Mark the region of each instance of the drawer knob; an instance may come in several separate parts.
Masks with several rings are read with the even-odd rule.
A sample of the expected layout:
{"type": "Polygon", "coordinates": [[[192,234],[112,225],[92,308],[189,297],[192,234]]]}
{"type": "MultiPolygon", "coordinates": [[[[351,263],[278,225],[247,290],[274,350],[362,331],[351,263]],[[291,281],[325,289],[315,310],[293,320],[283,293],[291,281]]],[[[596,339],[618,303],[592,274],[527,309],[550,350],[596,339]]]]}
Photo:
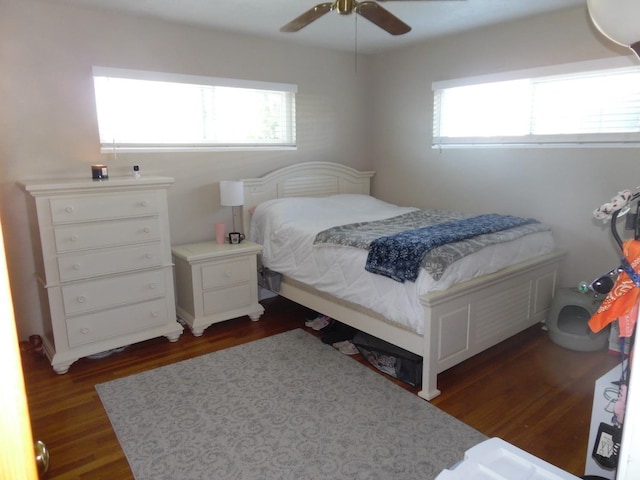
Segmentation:
{"type": "Polygon", "coordinates": [[[232,272],[228,271],[227,270],[224,274],[225,277],[228,278],[232,278],[233,275],[232,272]]]}
{"type": "Polygon", "coordinates": [[[159,317],[159,312],[157,311],[153,311],[151,314],[152,317],[155,318],[159,317]]]}
{"type": "Polygon", "coordinates": [[[149,233],[151,232],[151,228],[147,226],[148,227],[144,227],[144,231],[145,233],[149,233]]]}
{"type": "Polygon", "coordinates": [[[79,238],[78,235],[73,235],[70,237],[70,241],[74,242],[78,241],[79,238]]]}
{"type": "Polygon", "coordinates": [[[72,206],[67,206],[65,209],[66,212],[69,213],[73,213],[74,211],[74,207],[72,206]]]}
{"type": "Polygon", "coordinates": [[[150,259],[154,258],[152,257],[154,256],[150,253],[146,253],[145,256],[145,258],[150,259]]]}
{"type": "Polygon", "coordinates": [[[143,200],[141,203],[142,208],[143,207],[147,207],[149,206],[149,202],[147,200],[143,200]]]}
{"type": "Polygon", "coordinates": [[[87,334],[89,333],[89,329],[85,327],[81,328],[80,332],[83,334],[87,334]]]}
{"type": "Polygon", "coordinates": [[[86,301],[86,297],[82,296],[78,296],[80,297],[77,297],[77,302],[80,303],[85,303],[86,301]]]}
{"type": "Polygon", "coordinates": [[[74,264],[72,268],[77,271],[81,269],[81,265],[79,264],[74,264]]]}
{"type": "Polygon", "coordinates": [[[149,288],[152,289],[157,289],[157,285],[158,287],[157,283],[151,283],[150,285],[149,283],[149,288]]]}

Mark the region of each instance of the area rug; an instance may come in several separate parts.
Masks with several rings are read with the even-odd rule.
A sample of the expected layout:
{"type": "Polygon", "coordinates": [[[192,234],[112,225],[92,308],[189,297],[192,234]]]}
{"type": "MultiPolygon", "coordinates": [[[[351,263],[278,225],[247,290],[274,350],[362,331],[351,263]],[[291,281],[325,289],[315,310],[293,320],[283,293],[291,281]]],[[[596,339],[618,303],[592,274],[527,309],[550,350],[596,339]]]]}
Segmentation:
{"type": "Polygon", "coordinates": [[[95,386],[136,479],[140,480],[177,479],[183,480],[198,479],[250,480],[255,479],[347,479],[424,480],[433,479],[443,470],[462,460],[465,450],[487,438],[482,434],[302,330],[295,330],[95,386]]]}

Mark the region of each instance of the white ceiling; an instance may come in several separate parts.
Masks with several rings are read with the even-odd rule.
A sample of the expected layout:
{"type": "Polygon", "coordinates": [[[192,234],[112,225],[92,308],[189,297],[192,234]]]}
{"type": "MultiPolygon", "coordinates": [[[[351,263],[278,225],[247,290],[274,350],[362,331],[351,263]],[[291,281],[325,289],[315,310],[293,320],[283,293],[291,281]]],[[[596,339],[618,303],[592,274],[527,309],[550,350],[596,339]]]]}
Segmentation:
{"type": "Polygon", "coordinates": [[[372,53],[421,42],[428,39],[461,31],[578,6],[586,6],[586,0],[439,0],[433,1],[405,0],[380,2],[383,7],[412,27],[412,31],[399,37],[391,35],[356,14],[342,15],[333,10],[296,33],[280,33],[279,28],[319,3],[328,0],[49,0],[96,7],[206,26],[219,30],[239,32],[303,44],[364,53],[372,53]]]}

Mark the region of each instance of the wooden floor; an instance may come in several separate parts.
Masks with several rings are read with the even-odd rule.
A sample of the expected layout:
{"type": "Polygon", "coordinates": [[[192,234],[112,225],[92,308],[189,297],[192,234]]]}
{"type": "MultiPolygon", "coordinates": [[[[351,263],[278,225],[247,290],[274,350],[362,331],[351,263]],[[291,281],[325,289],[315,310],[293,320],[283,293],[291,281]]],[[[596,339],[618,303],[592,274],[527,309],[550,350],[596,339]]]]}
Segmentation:
{"type": "MultiPolygon", "coordinates": [[[[618,364],[618,358],[605,352],[583,353],[563,349],[550,342],[547,335],[536,326],[440,375],[439,386],[443,393],[431,403],[489,436],[497,436],[578,476],[584,473],[594,380],[618,364]]],[[[303,328],[307,310],[297,305],[278,298],[264,302],[266,312],[259,322],[252,322],[246,317],[211,326],[198,339],[186,331],[177,343],[170,343],[163,337],[127,347],[124,351],[99,360],[82,359],[72,365],[66,375],[56,375],[45,358],[30,352],[23,352],[23,363],[34,439],[44,441],[50,452],[51,461],[47,479],[133,479],[129,467],[94,388],[96,384],[297,328],[303,328]]],[[[418,389],[398,383],[415,394],[418,389]]],[[[367,363],[357,354],[354,360],[367,363]]]]}

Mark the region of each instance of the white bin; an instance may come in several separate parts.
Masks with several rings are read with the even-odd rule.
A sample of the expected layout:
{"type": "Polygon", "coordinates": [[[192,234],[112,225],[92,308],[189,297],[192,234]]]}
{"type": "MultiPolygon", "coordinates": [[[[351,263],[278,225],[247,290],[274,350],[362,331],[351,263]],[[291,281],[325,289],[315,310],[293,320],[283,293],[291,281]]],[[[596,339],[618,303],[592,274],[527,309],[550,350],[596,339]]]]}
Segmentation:
{"type": "Polygon", "coordinates": [[[579,478],[560,469],[498,438],[492,438],[473,447],[465,452],[464,460],[450,468],[441,472],[435,480],[580,480],[579,478]]]}

